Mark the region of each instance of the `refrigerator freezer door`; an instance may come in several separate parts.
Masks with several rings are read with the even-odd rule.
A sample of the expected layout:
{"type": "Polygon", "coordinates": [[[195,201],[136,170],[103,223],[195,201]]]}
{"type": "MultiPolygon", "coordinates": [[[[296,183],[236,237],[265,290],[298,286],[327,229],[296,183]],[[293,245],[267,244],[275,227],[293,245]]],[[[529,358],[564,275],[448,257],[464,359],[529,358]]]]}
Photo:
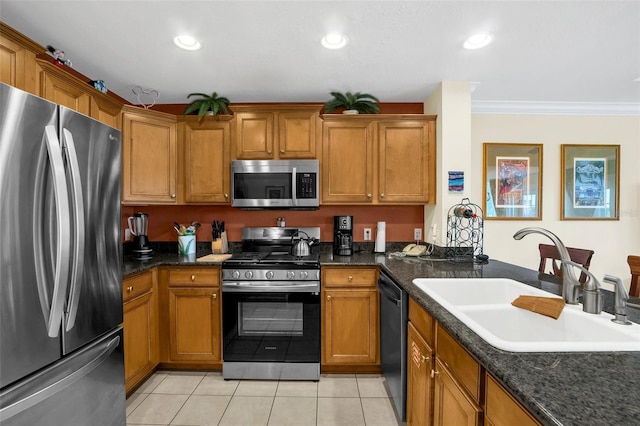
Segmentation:
{"type": "Polygon", "coordinates": [[[122,304],[122,249],[120,233],[121,159],[121,148],[120,131],[64,107],[60,107],[60,139],[66,155],[73,228],[73,248],[69,296],[63,326],[63,338],[64,354],[69,353],[116,327],[123,321],[122,304]],[[79,212],[77,204],[81,204],[79,212]]]}
{"type": "Polygon", "coordinates": [[[126,422],[126,405],[124,383],[122,329],[119,328],[93,344],[79,351],[24,381],[5,389],[0,394],[0,423],[4,426],[24,425],[41,426],[61,425],[70,426],[102,425],[109,426],[123,426],[126,422]]]}
{"type": "Polygon", "coordinates": [[[60,337],[50,337],[47,329],[54,292],[53,288],[57,250],[57,222],[51,177],[53,171],[45,143],[45,127],[57,125],[57,109],[56,105],[4,84],[0,83],[0,201],[0,217],[2,221],[2,243],[0,247],[0,356],[0,389],[29,374],[59,359],[61,355],[60,337]],[[36,195],[40,190],[50,196],[42,197],[36,195]],[[42,227],[46,227],[48,235],[43,235],[42,227]]]}

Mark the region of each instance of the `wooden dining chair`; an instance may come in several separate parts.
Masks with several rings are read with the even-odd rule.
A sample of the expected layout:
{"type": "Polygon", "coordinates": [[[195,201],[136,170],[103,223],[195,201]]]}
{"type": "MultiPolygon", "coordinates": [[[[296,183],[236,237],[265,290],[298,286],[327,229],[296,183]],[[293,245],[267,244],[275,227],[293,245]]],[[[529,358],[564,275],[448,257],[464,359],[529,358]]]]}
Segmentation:
{"type": "Polygon", "coordinates": [[[640,297],[640,256],[634,255],[629,255],[627,259],[630,268],[631,274],[631,283],[629,293],[630,297],[640,297]]]}
{"type": "MultiPolygon", "coordinates": [[[[540,259],[539,272],[562,277],[562,266],[560,261],[561,257],[557,248],[555,245],[539,244],[540,259]],[[547,261],[549,260],[551,264],[551,270],[547,272],[547,261]]],[[[581,264],[585,269],[589,269],[591,259],[594,253],[593,250],[575,248],[567,247],[571,260],[576,263],[581,264]]],[[[583,272],[581,272],[579,282],[583,284],[587,281],[587,275],[583,272]]]]}

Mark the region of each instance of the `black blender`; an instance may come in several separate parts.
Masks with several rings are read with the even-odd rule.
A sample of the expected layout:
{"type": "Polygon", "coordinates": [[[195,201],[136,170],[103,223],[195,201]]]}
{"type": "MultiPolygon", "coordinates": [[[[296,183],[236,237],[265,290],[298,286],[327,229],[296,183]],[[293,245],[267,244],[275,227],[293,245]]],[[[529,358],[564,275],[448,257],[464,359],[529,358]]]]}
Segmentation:
{"type": "Polygon", "coordinates": [[[146,260],[151,259],[153,250],[149,247],[148,232],[148,214],[139,212],[128,218],[128,226],[131,233],[134,237],[134,247],[132,251],[135,260],[146,260]]]}

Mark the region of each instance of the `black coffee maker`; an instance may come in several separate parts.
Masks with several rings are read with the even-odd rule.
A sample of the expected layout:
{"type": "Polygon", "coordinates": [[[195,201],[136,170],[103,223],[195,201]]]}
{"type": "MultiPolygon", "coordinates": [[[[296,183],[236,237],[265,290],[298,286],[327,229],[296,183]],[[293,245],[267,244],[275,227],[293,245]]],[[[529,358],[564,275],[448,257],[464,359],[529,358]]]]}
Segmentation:
{"type": "Polygon", "coordinates": [[[334,255],[352,256],[353,250],[353,216],[334,216],[334,227],[333,250],[334,255]]]}

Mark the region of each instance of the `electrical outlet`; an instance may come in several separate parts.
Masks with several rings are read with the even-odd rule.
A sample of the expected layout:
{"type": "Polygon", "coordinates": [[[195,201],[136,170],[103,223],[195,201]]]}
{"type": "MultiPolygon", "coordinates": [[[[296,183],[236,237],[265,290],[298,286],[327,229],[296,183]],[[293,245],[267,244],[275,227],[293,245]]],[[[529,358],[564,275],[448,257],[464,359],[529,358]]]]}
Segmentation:
{"type": "Polygon", "coordinates": [[[435,243],[437,239],[437,223],[436,225],[435,223],[431,225],[431,229],[432,241],[435,243]]]}
{"type": "Polygon", "coordinates": [[[129,228],[125,228],[124,231],[125,241],[129,241],[131,238],[131,232],[129,228]]]}
{"type": "Polygon", "coordinates": [[[371,235],[372,229],[370,228],[364,228],[364,241],[370,241],[371,239],[371,235]]]}
{"type": "Polygon", "coordinates": [[[422,240],[422,228],[414,228],[414,239],[415,241],[419,241],[422,240]]]}

